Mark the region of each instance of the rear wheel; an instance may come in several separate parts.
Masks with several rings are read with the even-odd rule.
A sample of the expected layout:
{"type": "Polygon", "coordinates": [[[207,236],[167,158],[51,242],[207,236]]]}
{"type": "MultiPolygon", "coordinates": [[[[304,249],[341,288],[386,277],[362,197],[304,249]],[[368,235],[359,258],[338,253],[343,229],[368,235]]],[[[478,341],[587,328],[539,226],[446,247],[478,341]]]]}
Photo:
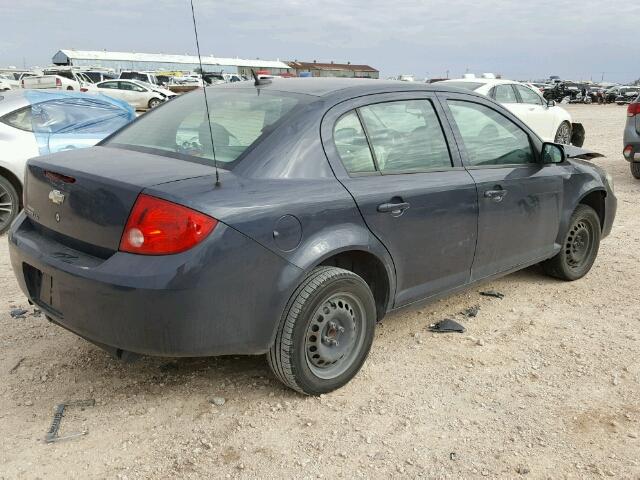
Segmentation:
{"type": "Polygon", "coordinates": [[[20,198],[14,186],[5,177],[0,177],[0,234],[5,233],[8,229],[11,223],[18,213],[20,209],[20,198]]]}
{"type": "Polygon", "coordinates": [[[554,142],[556,143],[568,145],[571,143],[571,125],[567,122],[562,122],[558,128],[555,137],[554,142]]]}
{"type": "Polygon", "coordinates": [[[366,359],[373,340],[376,318],[375,301],[367,283],[359,276],[349,271],[333,267],[319,267],[314,269],[296,291],[286,308],[273,345],[267,355],[268,362],[273,372],[285,385],[304,394],[315,395],[329,392],[343,386],[355,376],[366,359]]]}
{"type": "Polygon", "coordinates": [[[157,98],[153,98],[149,101],[148,106],[151,110],[152,109],[160,105],[161,104],[161,100],[157,98]]]}
{"type": "Polygon", "coordinates": [[[66,90],[71,91],[75,89],[71,86],[68,86],[66,90]]]}
{"type": "Polygon", "coordinates": [[[630,162],[630,168],[632,176],[637,179],[640,179],[640,162],[630,162]]]}
{"type": "Polygon", "coordinates": [[[571,218],[568,231],[564,239],[560,252],[554,257],[542,263],[543,268],[548,275],[561,279],[571,281],[581,278],[588,273],[596,259],[598,253],[601,235],[600,219],[594,209],[586,205],[579,204],[571,218]]]}

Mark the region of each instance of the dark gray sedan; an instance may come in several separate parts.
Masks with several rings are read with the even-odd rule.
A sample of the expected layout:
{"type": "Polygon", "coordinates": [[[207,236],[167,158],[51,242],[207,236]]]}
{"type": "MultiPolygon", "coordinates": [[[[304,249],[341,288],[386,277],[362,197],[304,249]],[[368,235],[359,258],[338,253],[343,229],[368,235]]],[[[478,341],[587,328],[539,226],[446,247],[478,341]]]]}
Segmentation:
{"type": "Polygon", "coordinates": [[[94,148],[32,159],[28,166],[25,210],[11,228],[9,240],[12,266],[23,292],[54,322],[121,357],[143,354],[166,356],[205,356],[227,354],[265,354],[275,375],[289,387],[308,394],[326,393],[347,383],[361,368],[372,343],[375,323],[392,310],[446,294],[540,262],[549,275],[573,281],[587,274],[596,259],[600,239],[610,233],[617,201],[605,172],[591,163],[574,158],[577,149],[544,142],[507,110],[486,97],[451,87],[365,80],[327,79],[277,79],[267,85],[237,84],[208,88],[209,122],[202,90],[181,97],[145,115],[94,148]]]}

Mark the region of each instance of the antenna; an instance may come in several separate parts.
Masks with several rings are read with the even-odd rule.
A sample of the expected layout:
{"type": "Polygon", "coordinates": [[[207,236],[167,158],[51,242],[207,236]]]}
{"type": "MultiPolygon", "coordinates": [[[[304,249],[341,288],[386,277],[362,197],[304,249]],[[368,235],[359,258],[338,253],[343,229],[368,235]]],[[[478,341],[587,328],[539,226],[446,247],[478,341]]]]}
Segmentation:
{"type": "Polygon", "coordinates": [[[220,182],[215,149],[214,138],[212,130],[211,120],[207,96],[207,92],[205,83],[199,44],[199,42],[196,21],[193,0],[190,0],[193,22],[196,44],[201,77],[203,82],[203,88],[205,104],[207,119],[211,141],[216,180],[215,185],[217,187],[221,185],[220,182]]]}

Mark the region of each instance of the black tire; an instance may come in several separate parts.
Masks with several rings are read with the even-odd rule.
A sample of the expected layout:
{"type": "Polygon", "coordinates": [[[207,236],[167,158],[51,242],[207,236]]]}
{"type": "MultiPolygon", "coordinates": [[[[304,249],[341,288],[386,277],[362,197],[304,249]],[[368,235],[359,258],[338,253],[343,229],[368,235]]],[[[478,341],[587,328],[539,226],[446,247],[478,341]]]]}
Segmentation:
{"type": "Polygon", "coordinates": [[[640,162],[630,162],[630,169],[632,176],[636,179],[640,179],[640,162]]]}
{"type": "Polygon", "coordinates": [[[561,251],[554,257],[542,263],[544,271],[549,275],[563,280],[572,281],[583,277],[589,272],[598,254],[601,236],[600,218],[593,208],[586,205],[580,204],[575,210],[571,217],[568,230],[563,242],[561,251]]]}
{"type": "Polygon", "coordinates": [[[11,182],[5,178],[0,176],[0,234],[5,233],[9,228],[14,218],[16,217],[20,210],[20,197],[11,182]]]}
{"type": "Polygon", "coordinates": [[[163,102],[159,99],[157,98],[153,98],[149,100],[148,105],[149,109],[152,109],[160,105],[163,102]]]}
{"type": "Polygon", "coordinates": [[[368,285],[361,277],[349,271],[333,267],[318,267],[312,271],[295,292],[286,307],[281,320],[274,343],[267,354],[268,363],[277,378],[290,388],[307,395],[319,395],[340,388],[352,379],[361,368],[369,352],[373,340],[376,320],[376,308],[374,298],[368,285]]]}
{"type": "Polygon", "coordinates": [[[554,138],[555,143],[565,144],[569,145],[571,142],[572,129],[571,124],[565,121],[561,123],[558,129],[554,138]]]}
{"type": "Polygon", "coordinates": [[[68,86],[66,89],[66,90],[71,91],[75,90],[74,89],[72,86],[68,86]]]}

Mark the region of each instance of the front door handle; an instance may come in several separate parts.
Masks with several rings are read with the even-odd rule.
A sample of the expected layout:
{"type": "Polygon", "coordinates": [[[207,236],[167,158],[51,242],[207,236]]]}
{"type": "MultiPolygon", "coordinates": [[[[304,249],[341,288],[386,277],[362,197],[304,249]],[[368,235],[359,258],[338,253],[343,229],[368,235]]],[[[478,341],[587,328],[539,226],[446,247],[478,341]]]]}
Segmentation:
{"type": "Polygon", "coordinates": [[[496,202],[497,203],[501,202],[507,194],[507,190],[499,189],[501,190],[488,190],[484,192],[484,197],[492,200],[496,202]]]}
{"type": "Polygon", "coordinates": [[[381,213],[390,213],[395,216],[401,215],[404,211],[410,207],[410,204],[407,202],[401,202],[397,203],[384,203],[377,206],[377,211],[381,213]]]}

